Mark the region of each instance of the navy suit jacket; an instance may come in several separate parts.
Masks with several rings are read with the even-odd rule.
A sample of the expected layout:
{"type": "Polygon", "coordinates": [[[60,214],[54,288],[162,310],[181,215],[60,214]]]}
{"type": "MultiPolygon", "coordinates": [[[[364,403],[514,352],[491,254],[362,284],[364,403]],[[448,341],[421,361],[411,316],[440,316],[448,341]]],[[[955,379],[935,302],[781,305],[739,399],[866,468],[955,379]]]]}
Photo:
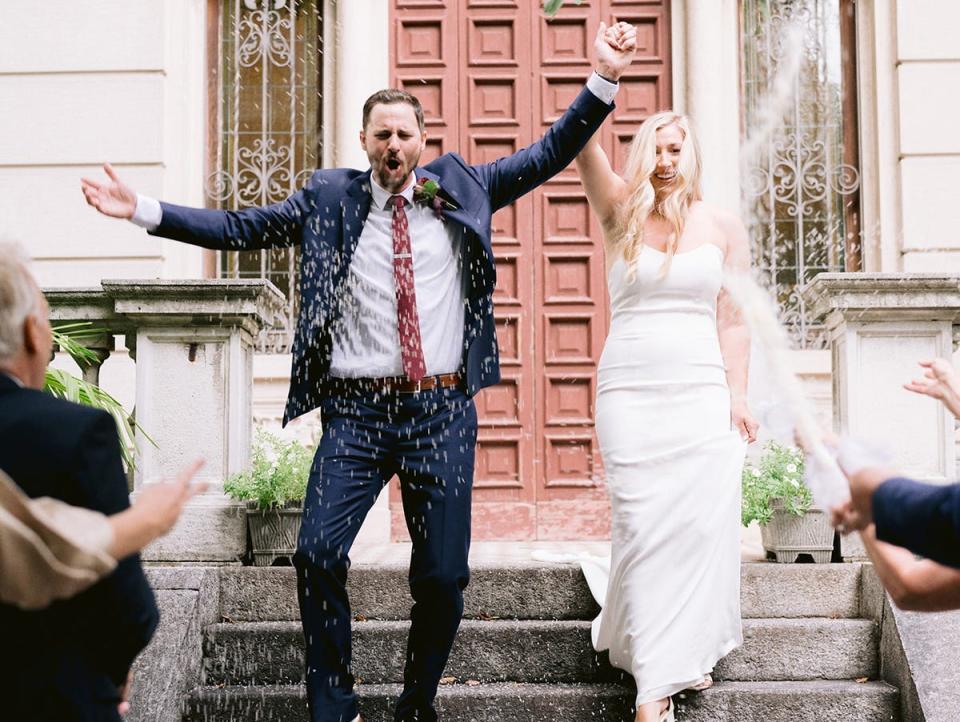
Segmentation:
{"type": "MultiPolygon", "coordinates": [[[[0,719],[52,722],[120,722],[118,688],[124,682],[135,656],[147,645],[160,619],[153,594],[144,575],[137,554],[122,560],[111,574],[74,598],[58,601],[43,610],[26,611],[0,603],[0,719]]],[[[58,399],[39,391],[19,387],[11,378],[0,372],[0,467],[32,498],[47,496],[110,515],[129,507],[127,480],[122,466],[118,434],[113,418],[105,412],[58,399]]]]}
{"type": "Polygon", "coordinates": [[[922,483],[904,478],[894,478],[886,481],[877,488],[872,497],[873,514],[878,539],[906,548],[922,556],[945,565],[960,567],[960,484],[942,486],[922,483]]]}
{"type": "MultiPolygon", "coordinates": [[[[236,211],[196,209],[162,203],[162,222],[152,233],[204,247],[223,250],[244,250],[300,244],[300,307],[292,353],[291,383],[283,424],[315,408],[328,391],[332,323],[339,317],[342,291],[351,259],[370,209],[370,170],[333,169],[316,171],[304,189],[278,204],[236,211]]],[[[456,153],[446,153],[415,172],[419,178],[436,180],[457,209],[445,212],[446,221],[461,225],[464,231],[464,270],[467,280],[462,366],[468,395],[499,381],[500,373],[492,300],[496,277],[491,238],[491,215],[551,178],[572,161],[613,108],[585,88],[541,139],[512,155],[487,164],[470,166],[456,153]]]]}

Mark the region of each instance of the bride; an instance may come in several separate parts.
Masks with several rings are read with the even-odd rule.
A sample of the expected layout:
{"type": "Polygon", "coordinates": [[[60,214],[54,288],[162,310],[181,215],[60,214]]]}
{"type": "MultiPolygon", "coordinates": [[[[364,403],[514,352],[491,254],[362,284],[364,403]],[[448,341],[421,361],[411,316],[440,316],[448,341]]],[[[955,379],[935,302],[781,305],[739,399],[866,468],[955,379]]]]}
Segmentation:
{"type": "Polygon", "coordinates": [[[595,136],[576,161],[591,206],[603,228],[611,313],[610,328],[598,369],[596,424],[612,506],[611,560],[602,611],[592,627],[596,650],[609,650],[611,664],[632,673],[637,685],[636,722],[673,720],[672,695],[687,688],[704,689],[712,683],[710,674],[716,662],[742,642],[739,595],[740,569],[740,479],[746,443],[755,440],[757,425],[745,403],[750,341],[746,325],[720,286],[724,270],[743,272],[750,266],[747,233],[736,216],[700,200],[700,153],[687,118],[668,111],[649,117],[635,134],[624,179],[615,173],[595,136]]]}

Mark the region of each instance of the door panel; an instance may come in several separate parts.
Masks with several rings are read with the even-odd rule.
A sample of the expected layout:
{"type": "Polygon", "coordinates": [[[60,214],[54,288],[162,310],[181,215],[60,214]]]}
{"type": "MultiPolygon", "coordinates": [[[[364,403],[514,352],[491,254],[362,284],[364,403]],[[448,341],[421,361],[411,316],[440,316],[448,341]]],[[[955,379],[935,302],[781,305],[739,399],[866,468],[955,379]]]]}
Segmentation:
{"type": "MultiPolygon", "coordinates": [[[[595,373],[607,327],[607,296],[601,235],[572,164],[554,179],[493,216],[493,244],[498,270],[495,303],[503,382],[477,396],[480,424],[474,491],[473,534],[474,539],[600,539],[609,535],[609,516],[599,449],[594,432],[595,373]]],[[[621,81],[616,111],[600,132],[600,140],[619,171],[637,125],[650,114],[671,104],[669,1],[586,0],[579,5],[567,5],[549,22],[532,0],[395,0],[393,7],[392,82],[418,96],[424,104],[429,138],[427,160],[442,152],[459,150],[470,163],[485,163],[515,151],[540,137],[577,96],[593,67],[593,41],[598,23],[625,20],[638,26],[640,48],[638,59],[621,81]]],[[[392,498],[395,538],[406,535],[398,495],[392,498]]]]}

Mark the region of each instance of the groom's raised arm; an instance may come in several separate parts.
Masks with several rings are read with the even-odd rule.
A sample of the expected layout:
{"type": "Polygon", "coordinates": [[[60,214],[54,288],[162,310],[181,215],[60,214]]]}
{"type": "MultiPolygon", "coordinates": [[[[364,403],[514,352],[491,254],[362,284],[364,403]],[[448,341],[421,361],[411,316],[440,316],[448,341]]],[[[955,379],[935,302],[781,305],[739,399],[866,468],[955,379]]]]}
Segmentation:
{"type": "Polygon", "coordinates": [[[486,187],[494,210],[504,207],[548,180],[569,165],[614,108],[613,99],[617,91],[619,78],[632,61],[636,51],[636,29],[624,22],[608,28],[601,22],[595,41],[597,68],[575,100],[540,140],[513,154],[487,164],[473,166],[486,187]]]}

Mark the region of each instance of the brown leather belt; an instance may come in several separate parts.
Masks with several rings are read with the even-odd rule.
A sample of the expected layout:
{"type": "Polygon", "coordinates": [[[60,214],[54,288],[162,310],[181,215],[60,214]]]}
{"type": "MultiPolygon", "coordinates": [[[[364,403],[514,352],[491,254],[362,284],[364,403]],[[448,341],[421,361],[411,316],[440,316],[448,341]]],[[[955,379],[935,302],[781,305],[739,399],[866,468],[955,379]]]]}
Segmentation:
{"type": "Polygon", "coordinates": [[[456,388],[462,386],[462,375],[458,372],[427,376],[418,381],[413,381],[404,376],[373,378],[331,378],[330,383],[331,390],[338,393],[355,393],[359,394],[368,393],[415,393],[442,388],[456,388]]]}

